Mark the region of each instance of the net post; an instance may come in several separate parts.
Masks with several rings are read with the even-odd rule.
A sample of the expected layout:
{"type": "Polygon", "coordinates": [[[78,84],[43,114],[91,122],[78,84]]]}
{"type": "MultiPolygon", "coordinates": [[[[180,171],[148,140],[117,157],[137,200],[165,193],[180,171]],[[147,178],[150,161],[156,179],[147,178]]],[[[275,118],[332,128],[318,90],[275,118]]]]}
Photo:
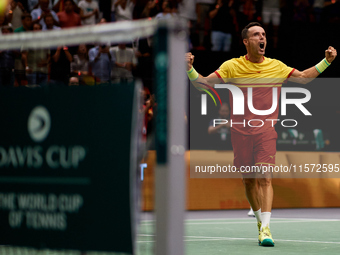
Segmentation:
{"type": "Polygon", "coordinates": [[[155,173],[156,182],[155,189],[156,233],[156,255],[184,255],[184,245],[183,241],[184,231],[184,222],[185,200],[186,196],[185,187],[186,174],[185,153],[186,133],[185,120],[185,110],[186,106],[185,102],[187,95],[184,57],[187,45],[187,33],[183,25],[168,23],[167,25],[161,24],[158,29],[157,43],[159,48],[156,52],[155,57],[157,90],[156,95],[158,106],[158,110],[156,122],[156,133],[157,165],[155,173]],[[163,70],[159,69],[160,60],[166,61],[167,65],[163,70]],[[162,40],[166,42],[167,48],[162,44],[162,40]],[[166,99],[162,106],[162,99],[166,99]]]}

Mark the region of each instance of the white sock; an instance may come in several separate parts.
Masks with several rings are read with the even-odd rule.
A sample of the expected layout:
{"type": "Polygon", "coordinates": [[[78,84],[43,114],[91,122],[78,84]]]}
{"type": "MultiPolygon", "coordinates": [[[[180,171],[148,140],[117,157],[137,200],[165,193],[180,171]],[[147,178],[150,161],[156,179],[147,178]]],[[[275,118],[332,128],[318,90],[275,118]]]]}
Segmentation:
{"type": "Polygon", "coordinates": [[[257,222],[261,222],[261,207],[258,211],[254,211],[255,217],[257,221],[257,222]]]}
{"type": "Polygon", "coordinates": [[[262,222],[261,229],[261,231],[263,227],[269,227],[270,220],[271,214],[271,212],[262,212],[261,215],[262,222]]]}

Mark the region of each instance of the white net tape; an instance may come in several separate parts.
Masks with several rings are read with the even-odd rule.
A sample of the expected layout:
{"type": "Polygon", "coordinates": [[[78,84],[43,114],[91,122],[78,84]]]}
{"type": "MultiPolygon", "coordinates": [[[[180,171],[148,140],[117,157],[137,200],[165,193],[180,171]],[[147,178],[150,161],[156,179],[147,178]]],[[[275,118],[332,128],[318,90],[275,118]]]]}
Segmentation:
{"type": "Polygon", "coordinates": [[[132,41],[140,37],[143,38],[153,35],[157,27],[157,20],[153,20],[143,19],[144,20],[132,21],[127,21],[111,23],[101,24],[58,30],[35,32],[16,33],[12,34],[0,35],[0,50],[8,49],[49,48],[65,45],[75,45],[100,42],[101,43],[116,43],[132,41]]]}

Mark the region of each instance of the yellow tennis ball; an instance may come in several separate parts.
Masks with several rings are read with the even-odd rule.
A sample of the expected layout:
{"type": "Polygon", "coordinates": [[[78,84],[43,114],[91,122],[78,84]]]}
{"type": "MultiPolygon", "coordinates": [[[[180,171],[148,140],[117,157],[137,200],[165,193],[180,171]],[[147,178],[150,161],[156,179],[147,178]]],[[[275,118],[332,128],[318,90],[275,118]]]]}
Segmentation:
{"type": "Polygon", "coordinates": [[[9,1],[10,0],[0,0],[0,14],[4,14],[6,12],[9,1]]]}

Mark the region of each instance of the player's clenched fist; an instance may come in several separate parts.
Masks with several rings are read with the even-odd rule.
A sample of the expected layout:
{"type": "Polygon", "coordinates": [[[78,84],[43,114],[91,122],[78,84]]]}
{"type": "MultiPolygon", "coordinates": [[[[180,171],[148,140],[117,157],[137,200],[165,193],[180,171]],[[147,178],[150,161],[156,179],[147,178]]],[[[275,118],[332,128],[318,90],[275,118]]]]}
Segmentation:
{"type": "Polygon", "coordinates": [[[325,56],[327,61],[330,63],[334,60],[337,55],[337,53],[336,49],[335,49],[331,46],[329,46],[327,50],[325,52],[325,56]]]}
{"type": "Polygon", "coordinates": [[[189,71],[192,67],[194,60],[194,54],[193,56],[190,52],[185,54],[185,59],[187,63],[187,70],[189,71]]]}

